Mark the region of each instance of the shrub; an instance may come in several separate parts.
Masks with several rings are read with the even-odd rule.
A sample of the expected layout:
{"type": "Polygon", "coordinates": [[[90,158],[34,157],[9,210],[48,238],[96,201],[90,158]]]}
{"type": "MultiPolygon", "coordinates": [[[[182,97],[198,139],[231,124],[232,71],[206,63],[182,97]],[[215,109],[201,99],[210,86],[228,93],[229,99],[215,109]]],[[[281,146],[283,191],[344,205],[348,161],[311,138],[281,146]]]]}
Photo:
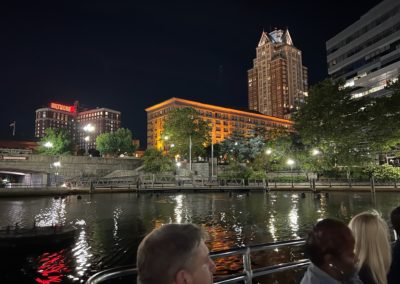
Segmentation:
{"type": "Polygon", "coordinates": [[[376,165],[368,167],[363,171],[371,177],[373,176],[376,180],[384,181],[382,180],[396,180],[400,179],[400,168],[398,167],[394,167],[390,165],[386,164],[382,164],[384,165],[376,165]]]}

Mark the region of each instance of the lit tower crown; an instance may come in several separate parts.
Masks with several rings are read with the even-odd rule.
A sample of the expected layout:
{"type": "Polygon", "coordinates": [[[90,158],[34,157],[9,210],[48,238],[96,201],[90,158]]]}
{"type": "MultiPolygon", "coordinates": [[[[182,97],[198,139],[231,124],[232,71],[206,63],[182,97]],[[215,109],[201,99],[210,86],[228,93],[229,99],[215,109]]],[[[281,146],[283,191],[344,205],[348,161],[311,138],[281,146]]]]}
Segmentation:
{"type": "Polygon", "coordinates": [[[307,68],[302,65],[302,56],[301,51],[294,47],[292,38],[288,30],[276,29],[269,33],[263,31],[256,50],[256,57],[253,61],[253,68],[248,71],[248,89],[249,109],[268,115],[285,118],[290,118],[290,114],[304,101],[304,96],[306,96],[308,87],[307,80],[307,68]]]}

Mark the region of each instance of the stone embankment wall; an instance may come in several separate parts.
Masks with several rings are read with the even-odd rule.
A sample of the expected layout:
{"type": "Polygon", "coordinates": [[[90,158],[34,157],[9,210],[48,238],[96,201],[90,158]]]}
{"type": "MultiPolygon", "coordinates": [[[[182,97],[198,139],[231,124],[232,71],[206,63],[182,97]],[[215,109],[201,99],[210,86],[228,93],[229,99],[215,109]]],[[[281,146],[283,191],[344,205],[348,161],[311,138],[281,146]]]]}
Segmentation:
{"type": "Polygon", "coordinates": [[[0,171],[18,171],[26,173],[40,173],[53,174],[58,173],[66,178],[71,177],[88,177],[92,176],[101,177],[106,175],[116,170],[133,170],[140,166],[142,163],[140,159],[132,158],[109,158],[73,156],[56,156],[34,155],[29,155],[23,160],[8,160],[0,159],[0,171]],[[61,165],[58,169],[52,164],[59,161],[61,165]]]}

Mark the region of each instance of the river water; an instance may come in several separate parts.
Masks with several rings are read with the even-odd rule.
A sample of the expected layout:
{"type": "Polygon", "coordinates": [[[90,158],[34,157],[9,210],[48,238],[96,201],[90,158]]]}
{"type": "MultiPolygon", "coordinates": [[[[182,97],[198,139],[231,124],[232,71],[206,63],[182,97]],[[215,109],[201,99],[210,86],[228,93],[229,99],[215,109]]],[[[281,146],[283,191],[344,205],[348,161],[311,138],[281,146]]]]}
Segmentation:
{"type": "MultiPolygon", "coordinates": [[[[212,251],[251,244],[301,238],[305,236],[306,232],[317,220],[328,217],[335,217],[348,222],[353,215],[365,210],[375,208],[382,212],[384,218],[388,219],[390,211],[395,207],[400,205],[400,195],[396,193],[377,193],[374,199],[370,193],[330,193],[328,197],[316,199],[309,193],[302,199],[299,193],[287,192],[277,192],[265,193],[240,194],[217,193],[205,194],[198,193],[158,195],[138,195],[129,193],[84,195],[79,200],[75,195],[57,199],[46,197],[15,199],[9,198],[0,200],[0,228],[19,223],[19,227],[32,227],[34,220],[38,226],[57,224],[75,224],[79,229],[79,236],[73,245],[53,251],[43,248],[37,252],[20,255],[2,255],[0,283],[82,283],[91,275],[101,270],[117,266],[134,264],[138,244],[145,234],[162,224],[174,222],[179,223],[190,222],[203,225],[210,235],[209,247],[212,251]]],[[[257,257],[255,261],[273,263],[291,260],[294,256],[293,251],[277,250],[257,257]]],[[[240,259],[232,258],[224,261],[217,261],[219,275],[242,270],[240,259]]],[[[282,273],[254,282],[265,283],[295,283],[301,275],[282,273]]]]}

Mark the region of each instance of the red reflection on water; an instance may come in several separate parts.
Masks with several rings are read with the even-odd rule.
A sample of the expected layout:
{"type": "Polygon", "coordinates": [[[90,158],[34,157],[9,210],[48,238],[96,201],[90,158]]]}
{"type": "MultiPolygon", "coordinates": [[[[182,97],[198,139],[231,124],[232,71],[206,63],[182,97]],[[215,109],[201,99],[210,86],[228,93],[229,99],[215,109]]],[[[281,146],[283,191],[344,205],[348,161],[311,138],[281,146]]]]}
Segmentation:
{"type": "MultiPolygon", "coordinates": [[[[225,229],[219,224],[217,224],[209,227],[205,226],[205,229],[208,233],[210,238],[207,242],[210,251],[217,251],[226,250],[237,246],[234,241],[235,237],[233,232],[225,229]]],[[[242,258],[238,255],[237,255],[227,257],[214,259],[216,266],[216,275],[225,275],[241,271],[243,269],[242,258]]]]}
{"type": "Polygon", "coordinates": [[[39,257],[38,262],[39,262],[38,273],[42,275],[34,280],[38,283],[45,284],[58,283],[62,282],[62,278],[66,275],[66,273],[70,272],[71,270],[66,264],[65,250],[64,249],[54,253],[44,253],[39,257]]]}

